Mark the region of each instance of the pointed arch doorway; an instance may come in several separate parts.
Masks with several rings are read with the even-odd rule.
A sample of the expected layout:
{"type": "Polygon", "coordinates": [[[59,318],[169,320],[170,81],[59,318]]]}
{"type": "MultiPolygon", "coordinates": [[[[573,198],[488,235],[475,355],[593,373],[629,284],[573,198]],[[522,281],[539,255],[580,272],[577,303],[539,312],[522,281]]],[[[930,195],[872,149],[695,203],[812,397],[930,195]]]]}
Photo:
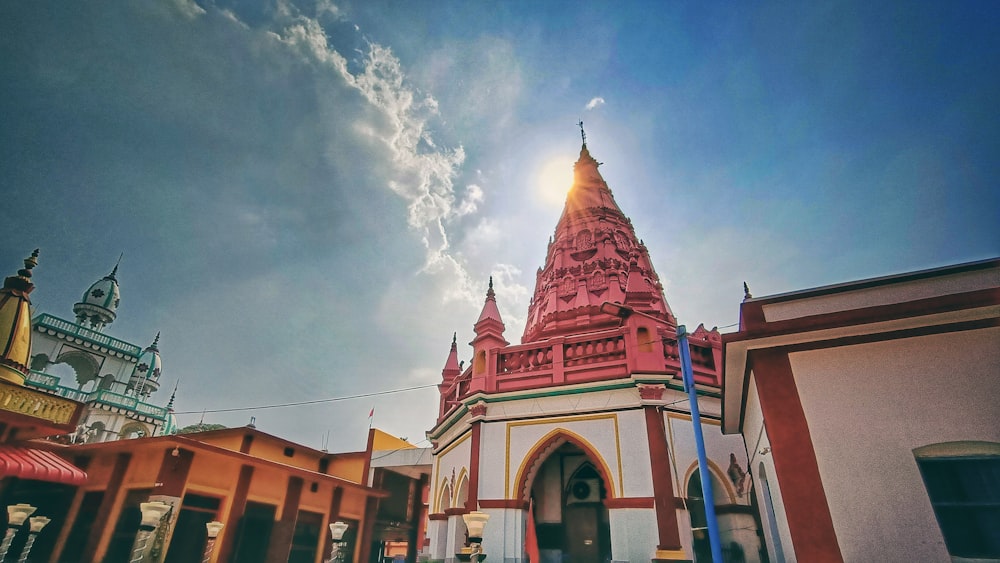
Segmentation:
{"type": "Polygon", "coordinates": [[[535,507],[535,524],[542,561],[568,561],[574,563],[600,563],[611,560],[611,550],[609,512],[603,501],[608,497],[606,483],[594,462],[582,448],[570,441],[566,441],[552,451],[538,467],[530,491],[535,507]]]}

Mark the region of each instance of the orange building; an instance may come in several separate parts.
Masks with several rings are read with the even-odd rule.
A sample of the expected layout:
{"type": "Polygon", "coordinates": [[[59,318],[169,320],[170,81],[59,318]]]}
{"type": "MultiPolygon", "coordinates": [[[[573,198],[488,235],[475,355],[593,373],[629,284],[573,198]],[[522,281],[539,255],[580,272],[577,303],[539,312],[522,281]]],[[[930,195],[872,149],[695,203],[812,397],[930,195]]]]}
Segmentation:
{"type": "Polygon", "coordinates": [[[367,542],[356,540],[370,536],[378,500],[389,494],[364,485],[371,453],[367,451],[331,455],[245,426],[192,434],[128,440],[64,447],[59,453],[87,470],[90,478],[71,495],[61,529],[51,541],[51,562],[127,561],[140,524],[140,502],[163,501],[173,508],[161,521],[144,561],[187,563],[200,560],[207,544],[206,522],[220,521],[225,525],[215,543],[209,560],[250,562],[281,561],[312,563],[326,560],[330,553],[329,522],[340,520],[351,525],[345,537],[349,543],[348,561],[367,561],[367,542]]]}

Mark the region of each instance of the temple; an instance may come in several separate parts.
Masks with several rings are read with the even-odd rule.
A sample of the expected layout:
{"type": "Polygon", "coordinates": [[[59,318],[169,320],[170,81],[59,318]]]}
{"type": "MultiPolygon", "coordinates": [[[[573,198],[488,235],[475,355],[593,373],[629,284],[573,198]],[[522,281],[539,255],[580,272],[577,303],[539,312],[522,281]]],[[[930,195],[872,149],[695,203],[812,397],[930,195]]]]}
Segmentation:
{"type": "MultiPolygon", "coordinates": [[[[604,561],[689,560],[706,555],[708,547],[704,532],[704,514],[688,400],[680,380],[680,360],[676,342],[677,324],[647,250],[613,196],[584,140],[563,211],[550,240],[544,264],[538,269],[521,344],[509,344],[491,279],[472,343],[472,362],[463,370],[455,337],[442,371],[438,420],[428,435],[434,447],[435,468],[430,495],[430,558],[452,561],[467,549],[463,513],[478,509],[492,515],[483,540],[491,560],[523,561],[524,532],[530,527],[536,532],[541,561],[604,561]]],[[[757,562],[761,545],[745,477],[747,457],[741,436],[723,436],[719,428],[722,339],[718,331],[699,325],[690,338],[694,376],[698,392],[720,521],[729,555],[757,562]]]]}

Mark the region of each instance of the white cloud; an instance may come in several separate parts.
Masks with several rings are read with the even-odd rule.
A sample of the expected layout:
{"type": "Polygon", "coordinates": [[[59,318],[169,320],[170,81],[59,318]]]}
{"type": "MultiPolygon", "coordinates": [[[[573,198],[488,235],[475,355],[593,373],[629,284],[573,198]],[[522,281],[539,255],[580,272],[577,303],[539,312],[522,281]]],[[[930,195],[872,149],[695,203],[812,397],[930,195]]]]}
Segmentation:
{"type": "Polygon", "coordinates": [[[605,104],[606,103],[603,97],[593,97],[586,105],[586,110],[592,110],[605,104]]]}
{"type": "Polygon", "coordinates": [[[173,5],[181,12],[181,14],[190,19],[203,15],[207,12],[193,0],[172,0],[173,5]]]}
{"type": "Polygon", "coordinates": [[[470,214],[476,212],[479,206],[484,200],[484,194],[482,188],[474,184],[469,184],[466,188],[466,192],[455,213],[460,216],[470,214]]]}

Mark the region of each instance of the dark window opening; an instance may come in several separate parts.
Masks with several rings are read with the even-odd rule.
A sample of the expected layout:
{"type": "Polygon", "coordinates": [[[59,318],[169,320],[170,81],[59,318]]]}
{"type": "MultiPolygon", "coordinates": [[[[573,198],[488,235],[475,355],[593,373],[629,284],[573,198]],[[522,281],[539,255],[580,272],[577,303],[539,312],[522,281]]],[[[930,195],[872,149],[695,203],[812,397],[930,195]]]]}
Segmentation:
{"type": "Polygon", "coordinates": [[[275,520],[276,506],[253,502],[247,502],[246,507],[238,525],[236,546],[232,560],[235,563],[265,563],[267,553],[271,535],[275,520]]]}
{"type": "Polygon", "coordinates": [[[299,511],[295,525],[288,563],[313,563],[316,558],[316,551],[320,543],[320,539],[324,529],[324,521],[322,514],[305,511],[299,511]]]}
{"type": "Polygon", "coordinates": [[[954,557],[973,558],[1000,558],[1000,456],[971,456],[961,457],[918,458],[917,462],[949,553],[954,557]]]}

